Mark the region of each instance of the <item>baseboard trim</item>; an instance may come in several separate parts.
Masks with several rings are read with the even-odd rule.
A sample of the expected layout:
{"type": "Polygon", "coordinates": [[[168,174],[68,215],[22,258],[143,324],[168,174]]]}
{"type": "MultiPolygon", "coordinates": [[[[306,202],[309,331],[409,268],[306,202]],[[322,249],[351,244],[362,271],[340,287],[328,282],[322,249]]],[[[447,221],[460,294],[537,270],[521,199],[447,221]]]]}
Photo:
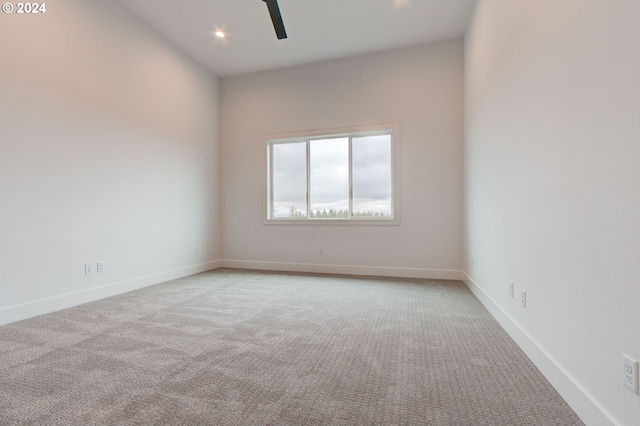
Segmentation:
{"type": "Polygon", "coordinates": [[[0,309],[0,325],[7,324],[29,318],[90,302],[124,293],[130,291],[149,286],[222,267],[222,260],[217,260],[136,278],[79,291],[8,307],[0,309]]]}
{"type": "Polygon", "coordinates": [[[430,269],[337,265],[254,261],[232,260],[225,259],[213,261],[123,281],[43,299],[33,301],[0,309],[0,325],[7,324],[29,318],[113,296],[141,288],[199,273],[224,267],[243,269],[315,273],[340,274],[366,276],[380,276],[427,279],[462,280],[461,271],[453,270],[436,270],[430,269]]]}
{"type": "Polygon", "coordinates": [[[377,276],[406,278],[429,279],[458,280],[462,280],[462,273],[458,270],[445,270],[410,268],[343,265],[276,262],[223,259],[222,263],[224,267],[254,270],[260,270],[292,272],[336,274],[367,276],[377,276]]]}
{"type": "Polygon", "coordinates": [[[481,302],[502,327],[525,353],[585,424],[592,425],[604,425],[611,424],[617,426],[620,425],[554,358],[505,311],[498,305],[492,297],[463,270],[462,279],[466,285],[481,302]]]}

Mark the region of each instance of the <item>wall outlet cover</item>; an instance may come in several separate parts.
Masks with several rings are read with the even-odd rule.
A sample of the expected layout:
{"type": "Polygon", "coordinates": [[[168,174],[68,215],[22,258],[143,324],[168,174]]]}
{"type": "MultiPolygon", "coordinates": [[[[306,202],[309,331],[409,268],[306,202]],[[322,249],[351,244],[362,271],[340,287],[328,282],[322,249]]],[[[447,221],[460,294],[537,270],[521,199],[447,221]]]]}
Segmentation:
{"type": "Polygon", "coordinates": [[[638,370],[639,363],[623,353],[623,383],[625,387],[626,387],[637,395],[639,395],[638,370]]]}

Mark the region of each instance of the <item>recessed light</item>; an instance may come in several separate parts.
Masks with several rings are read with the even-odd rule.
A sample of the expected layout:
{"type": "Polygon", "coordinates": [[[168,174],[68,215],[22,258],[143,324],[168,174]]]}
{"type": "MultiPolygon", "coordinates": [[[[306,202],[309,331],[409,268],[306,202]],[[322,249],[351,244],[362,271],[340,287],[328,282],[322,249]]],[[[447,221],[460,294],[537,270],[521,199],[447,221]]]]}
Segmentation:
{"type": "Polygon", "coordinates": [[[221,31],[216,31],[214,34],[215,36],[219,38],[223,38],[225,37],[225,33],[221,31]]]}

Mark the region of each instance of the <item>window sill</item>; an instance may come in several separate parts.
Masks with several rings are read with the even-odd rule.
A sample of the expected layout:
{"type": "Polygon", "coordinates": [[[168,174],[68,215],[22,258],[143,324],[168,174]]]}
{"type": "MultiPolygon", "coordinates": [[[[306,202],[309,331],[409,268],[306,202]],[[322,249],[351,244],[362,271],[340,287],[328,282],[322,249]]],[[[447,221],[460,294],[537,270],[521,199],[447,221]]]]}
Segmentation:
{"type": "Polygon", "coordinates": [[[263,219],[263,225],[303,225],[316,226],[320,225],[327,226],[379,226],[400,225],[399,218],[393,219],[317,219],[263,219]]]}

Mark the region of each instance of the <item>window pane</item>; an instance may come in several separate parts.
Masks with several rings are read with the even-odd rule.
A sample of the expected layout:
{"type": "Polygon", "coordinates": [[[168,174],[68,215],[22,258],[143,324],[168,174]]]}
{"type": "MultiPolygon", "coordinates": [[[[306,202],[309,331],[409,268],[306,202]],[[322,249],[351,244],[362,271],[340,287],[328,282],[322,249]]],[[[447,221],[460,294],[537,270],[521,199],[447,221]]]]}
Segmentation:
{"type": "Polygon", "coordinates": [[[315,140],[310,142],[310,200],[311,218],[328,218],[349,217],[349,151],[348,138],[341,138],[337,139],[315,140]]]}
{"type": "Polygon", "coordinates": [[[391,217],[392,211],[391,197],[392,187],[391,173],[392,169],[391,158],[391,135],[381,135],[379,136],[358,137],[352,139],[353,185],[353,206],[354,216],[365,217],[391,217]]]}
{"type": "Polygon", "coordinates": [[[306,203],[307,181],[306,160],[306,142],[300,142],[296,143],[273,144],[273,217],[277,217],[281,218],[286,217],[306,217],[306,203]]]}

